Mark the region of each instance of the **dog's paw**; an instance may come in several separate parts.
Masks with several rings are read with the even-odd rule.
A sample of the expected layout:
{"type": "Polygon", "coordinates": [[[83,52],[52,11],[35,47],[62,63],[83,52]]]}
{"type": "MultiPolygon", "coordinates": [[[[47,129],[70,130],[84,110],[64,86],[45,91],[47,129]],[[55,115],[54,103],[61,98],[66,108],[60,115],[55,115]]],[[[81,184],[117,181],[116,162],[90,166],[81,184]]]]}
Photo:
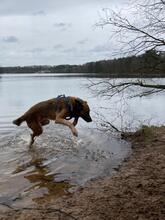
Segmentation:
{"type": "Polygon", "coordinates": [[[72,132],[74,136],[78,137],[78,132],[75,128],[71,130],[73,131],[72,132]]]}
{"type": "Polygon", "coordinates": [[[78,137],[78,132],[76,131],[77,132],[73,132],[73,134],[74,136],[78,137]]]}

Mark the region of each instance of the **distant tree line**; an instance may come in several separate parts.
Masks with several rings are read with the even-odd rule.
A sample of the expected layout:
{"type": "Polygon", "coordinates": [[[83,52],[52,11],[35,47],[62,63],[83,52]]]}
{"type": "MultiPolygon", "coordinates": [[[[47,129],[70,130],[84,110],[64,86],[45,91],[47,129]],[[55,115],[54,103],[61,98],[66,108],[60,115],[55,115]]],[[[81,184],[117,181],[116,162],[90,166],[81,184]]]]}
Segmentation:
{"type": "Polygon", "coordinates": [[[106,75],[110,76],[125,77],[134,77],[143,76],[147,77],[156,76],[165,77],[165,52],[159,52],[153,49],[145,52],[144,54],[136,56],[132,56],[121,58],[110,60],[104,60],[93,62],[86,63],[82,65],[65,65],[49,66],[45,65],[31,66],[26,66],[20,67],[22,66],[10,67],[0,67],[0,73],[93,73],[106,75]]]}

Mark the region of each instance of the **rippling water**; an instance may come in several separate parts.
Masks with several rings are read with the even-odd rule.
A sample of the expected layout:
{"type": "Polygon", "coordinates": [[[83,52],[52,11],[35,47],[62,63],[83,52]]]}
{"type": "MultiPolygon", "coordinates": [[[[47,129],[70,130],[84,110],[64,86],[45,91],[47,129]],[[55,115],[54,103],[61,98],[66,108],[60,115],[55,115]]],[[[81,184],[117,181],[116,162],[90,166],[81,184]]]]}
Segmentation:
{"type": "MultiPolygon", "coordinates": [[[[165,102],[163,94],[148,98],[130,100],[127,104],[127,111],[125,111],[124,118],[118,117],[114,120],[114,114],[116,113],[116,108],[120,108],[118,105],[118,99],[115,99],[110,102],[91,95],[89,91],[84,86],[89,80],[85,77],[71,77],[55,75],[32,75],[27,74],[23,75],[0,75],[0,152],[0,202],[24,204],[30,203],[31,201],[40,203],[46,200],[56,198],[70,192],[85,183],[91,179],[107,175],[112,175],[113,171],[131,152],[129,144],[101,131],[95,129],[95,122],[97,119],[94,112],[100,110],[106,116],[108,120],[113,120],[116,126],[132,120],[135,116],[145,120],[152,118],[153,123],[163,123],[164,119],[164,114],[165,102]],[[30,132],[25,123],[20,128],[11,124],[12,120],[16,118],[37,102],[58,96],[60,94],[64,94],[72,96],[77,96],[88,101],[91,108],[91,112],[94,122],[89,124],[81,120],[78,125],[79,137],[77,138],[72,137],[70,130],[63,126],[52,124],[45,127],[44,132],[36,141],[34,145],[30,150],[28,146],[30,137],[30,132]],[[106,107],[110,107],[107,111],[106,107]]],[[[133,124],[138,125],[137,121],[133,124]]],[[[92,80],[99,80],[94,78],[92,80]]]]}

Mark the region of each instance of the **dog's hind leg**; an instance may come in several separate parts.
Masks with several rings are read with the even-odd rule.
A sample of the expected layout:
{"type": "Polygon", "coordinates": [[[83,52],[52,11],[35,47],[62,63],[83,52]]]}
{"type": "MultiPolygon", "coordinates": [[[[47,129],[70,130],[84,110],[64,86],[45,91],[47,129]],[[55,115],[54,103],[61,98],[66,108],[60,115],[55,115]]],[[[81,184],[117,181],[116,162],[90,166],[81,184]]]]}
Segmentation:
{"type": "Polygon", "coordinates": [[[32,122],[27,122],[28,127],[32,129],[31,130],[34,132],[31,134],[31,137],[30,146],[34,143],[35,137],[40,135],[44,132],[43,131],[41,124],[36,121],[30,121],[32,122]]]}

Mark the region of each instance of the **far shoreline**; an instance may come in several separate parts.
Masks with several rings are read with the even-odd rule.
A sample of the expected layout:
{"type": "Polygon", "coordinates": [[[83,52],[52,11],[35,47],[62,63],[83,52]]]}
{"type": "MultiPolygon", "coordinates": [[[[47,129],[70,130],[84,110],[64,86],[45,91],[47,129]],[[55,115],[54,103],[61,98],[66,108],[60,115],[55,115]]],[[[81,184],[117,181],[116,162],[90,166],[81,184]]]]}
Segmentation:
{"type": "Polygon", "coordinates": [[[165,73],[163,74],[148,74],[144,73],[136,74],[118,74],[100,73],[77,73],[71,72],[73,73],[63,72],[62,73],[60,72],[25,72],[19,73],[13,72],[9,73],[7,72],[5,73],[0,73],[0,77],[3,76],[22,76],[26,75],[39,77],[42,76],[57,76],[61,77],[65,76],[70,77],[88,77],[105,78],[124,78],[122,79],[127,78],[125,79],[130,78],[165,78],[165,73]]]}
{"type": "Polygon", "coordinates": [[[165,77],[165,52],[159,52],[159,53],[155,50],[149,50],[140,55],[123,57],[119,58],[99,60],[88,62],[81,64],[56,64],[58,65],[53,64],[47,65],[49,64],[43,65],[45,64],[37,65],[39,64],[33,65],[33,64],[18,66],[19,65],[13,66],[8,66],[10,65],[4,66],[0,66],[0,73],[19,73],[17,74],[32,73],[66,73],[71,74],[75,73],[88,74],[86,75],[93,74],[98,74],[102,77],[117,78],[161,78],[165,77]]]}

